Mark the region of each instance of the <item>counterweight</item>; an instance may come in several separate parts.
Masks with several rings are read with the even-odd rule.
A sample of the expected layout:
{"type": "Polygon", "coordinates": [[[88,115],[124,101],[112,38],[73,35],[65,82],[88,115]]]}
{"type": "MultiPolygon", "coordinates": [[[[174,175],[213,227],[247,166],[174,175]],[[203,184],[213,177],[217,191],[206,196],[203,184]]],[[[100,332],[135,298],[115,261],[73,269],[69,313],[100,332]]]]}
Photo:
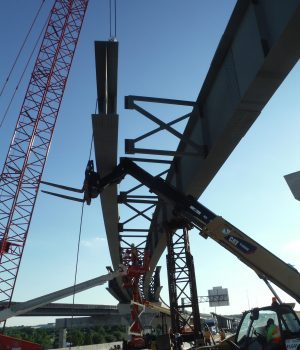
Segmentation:
{"type": "Polygon", "coordinates": [[[0,302],[6,302],[10,305],[34,207],[39,186],[56,122],[68,76],[89,0],[56,0],[51,11],[46,29],[25,96],[0,178],[0,302]]]}

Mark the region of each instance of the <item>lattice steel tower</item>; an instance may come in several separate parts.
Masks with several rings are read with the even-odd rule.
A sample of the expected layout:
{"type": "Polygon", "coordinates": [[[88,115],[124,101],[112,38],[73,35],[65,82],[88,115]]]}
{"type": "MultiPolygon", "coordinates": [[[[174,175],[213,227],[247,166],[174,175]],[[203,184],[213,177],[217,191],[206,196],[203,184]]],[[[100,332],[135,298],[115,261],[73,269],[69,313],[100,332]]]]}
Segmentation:
{"type": "Polygon", "coordinates": [[[56,0],[51,10],[50,16],[25,96],[0,178],[0,302],[6,302],[10,305],[34,207],[38,190],[64,91],[88,3],[88,0],[56,0]]]}

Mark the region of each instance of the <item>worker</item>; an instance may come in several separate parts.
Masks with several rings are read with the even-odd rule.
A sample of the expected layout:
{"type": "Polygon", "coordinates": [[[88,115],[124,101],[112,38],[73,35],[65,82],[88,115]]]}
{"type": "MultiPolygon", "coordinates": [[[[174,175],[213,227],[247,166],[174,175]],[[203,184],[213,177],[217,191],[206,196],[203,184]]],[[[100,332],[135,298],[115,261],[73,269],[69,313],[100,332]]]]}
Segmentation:
{"type": "Polygon", "coordinates": [[[225,332],[221,327],[219,333],[220,337],[220,341],[223,341],[224,340],[226,336],[225,332]]]}
{"type": "Polygon", "coordinates": [[[278,343],[279,345],[281,342],[281,338],[279,326],[275,325],[273,318],[269,318],[267,322],[266,329],[266,338],[268,345],[267,349],[274,349],[278,347],[278,343]]]}
{"type": "Polygon", "coordinates": [[[205,345],[211,345],[211,334],[209,328],[206,326],[204,329],[203,333],[204,341],[205,345]]]}

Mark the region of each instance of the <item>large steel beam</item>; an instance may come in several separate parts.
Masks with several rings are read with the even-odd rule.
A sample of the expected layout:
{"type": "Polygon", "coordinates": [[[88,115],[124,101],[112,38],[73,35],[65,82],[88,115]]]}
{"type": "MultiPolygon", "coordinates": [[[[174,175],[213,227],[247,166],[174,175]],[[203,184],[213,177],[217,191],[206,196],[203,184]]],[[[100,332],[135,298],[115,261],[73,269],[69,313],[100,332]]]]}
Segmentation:
{"type": "Polygon", "coordinates": [[[5,321],[9,318],[20,315],[23,315],[35,309],[43,307],[50,303],[64,298],[75,294],[89,289],[103,284],[121,275],[119,271],[115,271],[89,280],[54,292],[20,303],[14,303],[11,307],[0,310],[0,320],[5,321]]]}
{"type": "MultiPolygon", "coordinates": [[[[97,88],[98,114],[92,115],[92,122],[96,163],[97,171],[102,178],[113,170],[117,164],[118,134],[117,95],[118,50],[118,43],[114,41],[96,41],[95,46],[96,78],[97,88]]],[[[119,218],[117,196],[117,185],[113,184],[102,192],[100,196],[104,222],[113,267],[116,268],[121,263],[119,234],[118,228],[119,218]]],[[[121,287],[122,283],[121,279],[116,279],[113,283],[109,285],[108,291],[119,300],[129,300],[128,294],[121,287]]]]}
{"type": "MultiPolygon", "coordinates": [[[[277,89],[299,59],[300,53],[300,43],[299,39],[300,25],[300,0],[285,1],[281,0],[252,0],[239,0],[235,8],[215,54],[206,78],[197,99],[197,108],[193,109],[192,115],[184,132],[184,136],[197,143],[206,145],[208,154],[205,158],[192,156],[175,157],[166,179],[183,192],[198,198],[203,192],[239,142],[254,122],[277,89]]],[[[149,282],[151,274],[161,255],[166,246],[166,238],[164,234],[160,234],[158,241],[152,240],[150,246],[152,252],[151,271],[146,277],[146,286],[149,282]]],[[[172,215],[169,211],[166,218],[161,209],[157,209],[154,215],[152,223],[152,230],[157,230],[166,219],[172,219],[172,215]]],[[[179,153],[188,153],[192,148],[182,140],[177,149],[179,153]]]]}

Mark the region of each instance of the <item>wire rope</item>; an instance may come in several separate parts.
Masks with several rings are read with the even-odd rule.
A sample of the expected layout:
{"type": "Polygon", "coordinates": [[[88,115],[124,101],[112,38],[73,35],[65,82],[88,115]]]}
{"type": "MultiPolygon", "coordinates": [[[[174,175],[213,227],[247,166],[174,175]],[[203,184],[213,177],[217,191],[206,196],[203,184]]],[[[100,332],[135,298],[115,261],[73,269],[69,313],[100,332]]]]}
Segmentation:
{"type": "Polygon", "coordinates": [[[112,23],[112,8],[111,4],[112,6],[111,0],[109,0],[109,22],[110,32],[110,36],[109,36],[111,39],[112,35],[112,29],[111,31],[112,25],[111,25],[112,23]]]}
{"type": "Polygon", "coordinates": [[[109,29],[110,35],[110,40],[116,38],[117,34],[117,5],[116,0],[114,0],[114,10],[112,4],[112,0],[109,0],[109,25],[110,31],[109,29]],[[114,34],[112,29],[113,28],[113,24],[112,23],[114,19],[114,34]]]}
{"type": "Polygon", "coordinates": [[[43,6],[45,2],[45,0],[42,0],[42,2],[33,20],[22,44],[14,61],[7,77],[1,89],[0,96],[1,97],[4,91],[12,73],[14,69],[22,51],[25,45],[33,27],[36,21],[43,6]]]}
{"type": "MultiPolygon", "coordinates": [[[[79,259],[80,246],[81,240],[82,228],[84,209],[84,201],[81,206],[81,211],[80,222],[78,240],[77,245],[76,262],[75,266],[74,283],[73,287],[72,306],[72,313],[70,330],[72,330],[74,315],[75,295],[76,294],[75,292],[77,280],[78,265],[79,259]]],[[[69,344],[69,348],[73,347],[72,346],[72,341],[70,341],[69,344]]]]}
{"type": "MultiPolygon", "coordinates": [[[[77,280],[78,267],[79,259],[80,247],[82,231],[82,227],[84,211],[84,203],[83,201],[81,208],[81,212],[79,230],[78,240],[77,245],[76,262],[75,266],[74,283],[73,288],[72,305],[72,309],[71,324],[70,329],[72,330],[74,315],[75,295],[76,286],[77,280]]],[[[93,142],[94,136],[92,135],[89,152],[89,160],[91,159],[91,155],[93,146],[93,142]]],[[[97,111],[98,102],[96,98],[95,115],[97,111]]],[[[70,340],[69,348],[71,348],[71,342],[70,340]]]]}
{"type": "Polygon", "coordinates": [[[10,108],[15,96],[20,84],[21,84],[22,81],[26,71],[38,44],[43,33],[49,20],[50,16],[51,15],[49,15],[36,41],[33,49],[27,61],[24,69],[18,82],[14,92],[10,99],[10,100],[2,118],[0,124],[0,128],[2,127],[4,122],[6,118],[10,108]]]}
{"type": "Polygon", "coordinates": [[[115,35],[114,35],[116,39],[117,35],[117,5],[116,0],[115,1],[115,35]]]}

